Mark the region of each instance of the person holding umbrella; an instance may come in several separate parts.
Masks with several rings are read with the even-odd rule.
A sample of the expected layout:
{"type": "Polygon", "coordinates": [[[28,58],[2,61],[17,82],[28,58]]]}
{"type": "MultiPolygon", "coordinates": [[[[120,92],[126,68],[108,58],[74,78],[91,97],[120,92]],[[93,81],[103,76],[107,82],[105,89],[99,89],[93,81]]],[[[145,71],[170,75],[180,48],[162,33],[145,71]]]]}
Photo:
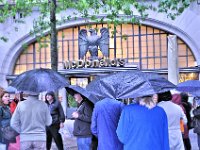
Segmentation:
{"type": "Polygon", "coordinates": [[[14,129],[20,133],[20,144],[21,150],[29,149],[29,150],[33,149],[42,150],[46,149],[46,126],[50,126],[52,123],[52,117],[50,113],[49,109],[46,103],[38,99],[39,92],[50,91],[55,91],[61,88],[65,87],[69,85],[69,81],[66,80],[66,78],[57,72],[51,69],[39,68],[41,69],[35,69],[27,71],[19,75],[14,79],[10,85],[15,88],[19,91],[23,91],[24,93],[29,95],[26,100],[19,103],[12,117],[11,121],[11,125],[14,129]]]}
{"type": "Polygon", "coordinates": [[[92,142],[92,134],[90,129],[92,113],[93,109],[93,107],[92,103],[87,100],[83,99],[83,97],[80,93],[76,93],[75,92],[74,97],[79,106],[78,107],[77,111],[72,113],[72,116],[75,120],[74,125],[74,129],[73,133],[77,138],[77,140],[78,150],[90,150],[92,142]]]}
{"type": "Polygon", "coordinates": [[[47,104],[40,100],[38,100],[38,93],[28,91],[25,93],[29,95],[26,100],[19,103],[18,104],[12,116],[10,125],[19,133],[20,133],[20,150],[25,150],[29,149],[30,150],[34,149],[41,150],[45,150],[46,148],[46,126],[50,126],[52,122],[52,118],[49,111],[47,104]]]}
{"type": "Polygon", "coordinates": [[[45,97],[45,101],[47,104],[49,108],[51,116],[52,116],[52,123],[51,125],[46,127],[47,141],[46,146],[47,144],[47,150],[49,150],[51,149],[52,139],[53,138],[57,146],[58,150],[63,150],[63,143],[61,135],[59,132],[60,128],[62,128],[64,127],[65,117],[63,109],[59,101],[57,99],[56,101],[55,95],[53,91],[50,91],[46,93],[45,97]]]}
{"type": "Polygon", "coordinates": [[[84,88],[83,88],[79,86],[71,85],[67,87],[66,88],[67,92],[73,96],[78,104],[78,109],[73,114],[72,112],[72,116],[75,120],[74,125],[74,129],[73,133],[77,138],[77,140],[78,150],[89,150],[87,149],[95,150],[97,149],[97,145],[98,141],[96,137],[93,135],[92,135],[90,127],[91,123],[92,114],[94,106],[94,102],[95,104],[99,99],[90,92],[84,88]]]}

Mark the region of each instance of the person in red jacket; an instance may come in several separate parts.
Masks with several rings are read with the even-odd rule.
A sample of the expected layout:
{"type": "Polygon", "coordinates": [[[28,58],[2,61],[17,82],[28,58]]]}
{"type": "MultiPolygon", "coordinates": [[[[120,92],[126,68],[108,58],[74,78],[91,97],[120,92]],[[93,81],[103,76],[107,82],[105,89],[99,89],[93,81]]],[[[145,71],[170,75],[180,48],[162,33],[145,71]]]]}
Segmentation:
{"type": "Polygon", "coordinates": [[[14,113],[15,109],[17,106],[18,102],[26,100],[23,98],[23,92],[20,92],[15,94],[15,98],[13,100],[10,104],[10,110],[12,114],[14,113]]]}
{"type": "Polygon", "coordinates": [[[19,99],[17,99],[16,95],[15,97],[10,104],[10,110],[12,114],[14,113],[15,109],[16,108],[19,101],[19,99]]]}

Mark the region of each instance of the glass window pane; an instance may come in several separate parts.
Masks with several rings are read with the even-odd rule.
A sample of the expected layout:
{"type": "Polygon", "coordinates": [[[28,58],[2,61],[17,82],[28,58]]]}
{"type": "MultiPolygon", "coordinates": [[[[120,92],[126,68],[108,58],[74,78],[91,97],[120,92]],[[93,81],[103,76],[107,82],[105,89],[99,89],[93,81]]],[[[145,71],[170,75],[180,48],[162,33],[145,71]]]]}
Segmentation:
{"type": "Polygon", "coordinates": [[[141,26],[141,34],[146,34],[146,26],[141,26]]]}
{"type": "Polygon", "coordinates": [[[197,64],[195,64],[195,60],[193,56],[188,56],[188,67],[193,67],[197,64]]]}
{"type": "Polygon", "coordinates": [[[167,66],[168,61],[167,63],[167,58],[162,58],[161,63],[161,68],[167,68],[168,64],[167,66]]]}
{"type": "Polygon", "coordinates": [[[26,55],[24,54],[23,53],[20,57],[20,62],[21,64],[25,64],[26,62],[26,55]]]}
{"type": "MultiPolygon", "coordinates": [[[[148,26],[143,25],[141,26],[129,24],[124,24],[117,27],[116,39],[112,38],[111,32],[113,30],[113,25],[110,25],[112,29],[109,29],[110,34],[109,45],[109,59],[115,59],[115,53],[117,58],[122,58],[126,59],[130,62],[134,62],[142,65],[142,69],[160,69],[167,68],[167,36],[170,34],[165,31],[148,26]],[[114,43],[116,40],[116,47],[114,47],[114,43]],[[115,48],[116,52],[113,52],[115,48]],[[137,34],[141,33],[141,35],[137,34]]],[[[46,36],[41,40],[49,47],[41,47],[39,43],[35,42],[31,44],[19,55],[15,65],[14,74],[22,72],[28,70],[33,69],[35,65],[37,69],[38,68],[43,67],[51,68],[50,49],[50,36],[46,36]]],[[[100,35],[100,30],[103,26],[108,28],[108,24],[93,24],[88,26],[84,25],[74,27],[60,30],[58,33],[58,57],[59,65],[63,62],[61,61],[75,60],[79,59],[78,42],[78,38],[79,30],[81,29],[98,28],[98,35],[100,35]]],[[[195,60],[194,56],[192,52],[189,48],[184,41],[178,38],[178,45],[179,61],[180,67],[193,67],[195,64],[195,60]]],[[[103,57],[102,53],[99,49],[98,54],[99,58],[103,57]]],[[[90,58],[90,54],[91,53],[87,52],[86,57],[88,59],[90,58]]]]}
{"type": "Polygon", "coordinates": [[[148,69],[154,69],[154,59],[153,58],[149,58],[148,61],[148,69]]]}
{"type": "Polygon", "coordinates": [[[179,67],[185,67],[186,65],[186,57],[179,57],[179,63],[178,61],[179,65],[178,63],[179,67]]]}
{"type": "Polygon", "coordinates": [[[181,56],[186,56],[186,45],[184,44],[179,44],[178,47],[178,55],[181,56]]]}

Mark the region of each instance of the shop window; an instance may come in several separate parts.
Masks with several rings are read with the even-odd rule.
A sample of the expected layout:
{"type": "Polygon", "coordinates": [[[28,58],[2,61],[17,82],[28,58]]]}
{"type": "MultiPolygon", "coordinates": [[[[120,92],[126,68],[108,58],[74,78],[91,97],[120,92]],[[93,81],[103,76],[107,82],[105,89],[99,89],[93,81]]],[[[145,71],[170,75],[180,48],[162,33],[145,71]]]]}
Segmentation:
{"type": "Polygon", "coordinates": [[[81,87],[85,88],[89,82],[89,79],[87,78],[70,78],[71,85],[77,85],[81,87]]]}
{"type": "Polygon", "coordinates": [[[199,74],[197,73],[179,73],[179,83],[189,80],[199,80],[199,74]]]}

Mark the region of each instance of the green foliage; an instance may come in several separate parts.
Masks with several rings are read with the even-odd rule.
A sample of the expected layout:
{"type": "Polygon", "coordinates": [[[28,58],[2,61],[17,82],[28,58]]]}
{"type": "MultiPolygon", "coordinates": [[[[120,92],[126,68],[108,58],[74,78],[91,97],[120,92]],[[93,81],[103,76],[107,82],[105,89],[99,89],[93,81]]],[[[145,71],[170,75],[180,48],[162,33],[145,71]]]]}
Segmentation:
{"type": "MultiPolygon", "coordinates": [[[[60,12],[69,8],[73,8],[73,17],[71,14],[56,20],[54,23],[60,25],[68,21],[73,19],[75,20],[79,17],[85,18],[86,23],[90,20],[96,21],[97,23],[101,23],[106,22],[109,24],[113,24],[115,27],[123,23],[139,23],[140,19],[144,19],[149,16],[145,11],[150,10],[157,11],[161,13],[166,13],[169,18],[174,19],[184,11],[190,4],[192,0],[156,0],[152,3],[150,2],[146,3],[145,1],[134,0],[28,0],[16,0],[15,4],[10,4],[9,2],[4,0],[0,0],[1,5],[0,12],[0,23],[4,23],[7,18],[15,16],[18,13],[22,13],[23,17],[30,16],[32,11],[37,8],[41,12],[41,16],[34,20],[33,30],[30,31],[30,34],[36,36],[45,36],[50,30],[50,25],[52,21],[50,19],[50,13],[53,9],[55,1],[56,1],[55,10],[56,14],[60,12]],[[101,17],[97,17],[97,15],[101,14],[105,14],[101,17]],[[156,1],[159,5],[153,5],[156,1]],[[119,17],[123,14],[126,17],[119,17]],[[135,15],[139,13],[140,17],[135,15]]],[[[16,19],[16,23],[24,23],[23,18],[19,19],[16,19]]]]}
{"type": "MultiPolygon", "coordinates": [[[[42,37],[44,37],[48,34],[52,35],[51,36],[51,67],[53,70],[57,70],[57,52],[58,48],[57,43],[57,35],[56,26],[61,25],[66,22],[72,20],[76,20],[81,17],[85,19],[85,22],[89,25],[90,20],[94,21],[98,23],[107,23],[112,33],[111,38],[117,33],[116,27],[121,24],[126,23],[140,24],[140,21],[148,17],[147,10],[151,10],[167,14],[167,17],[174,19],[184,11],[190,4],[192,0],[156,0],[152,3],[139,0],[15,0],[15,3],[10,3],[6,0],[0,0],[0,23],[4,23],[8,18],[16,16],[16,14],[21,14],[24,16],[20,18],[15,19],[15,23],[25,23],[23,17],[29,16],[36,9],[38,9],[41,15],[33,21],[33,30],[30,31],[30,35],[35,36],[37,41],[39,42],[39,50],[49,45],[41,42],[42,37]],[[58,19],[57,20],[56,15],[62,11],[66,11],[67,9],[71,9],[72,14],[65,14],[67,15],[58,19]],[[111,28],[111,24],[115,26],[111,28]]],[[[0,39],[5,42],[9,39],[3,36],[0,39]]],[[[17,27],[14,27],[15,31],[19,31],[17,27]]],[[[122,35],[124,39],[128,38],[124,35],[122,35]]]]}
{"type": "Polygon", "coordinates": [[[68,95],[68,99],[67,97],[69,107],[77,107],[77,103],[73,97],[73,95],[72,97],[69,93],[68,95]]]}

